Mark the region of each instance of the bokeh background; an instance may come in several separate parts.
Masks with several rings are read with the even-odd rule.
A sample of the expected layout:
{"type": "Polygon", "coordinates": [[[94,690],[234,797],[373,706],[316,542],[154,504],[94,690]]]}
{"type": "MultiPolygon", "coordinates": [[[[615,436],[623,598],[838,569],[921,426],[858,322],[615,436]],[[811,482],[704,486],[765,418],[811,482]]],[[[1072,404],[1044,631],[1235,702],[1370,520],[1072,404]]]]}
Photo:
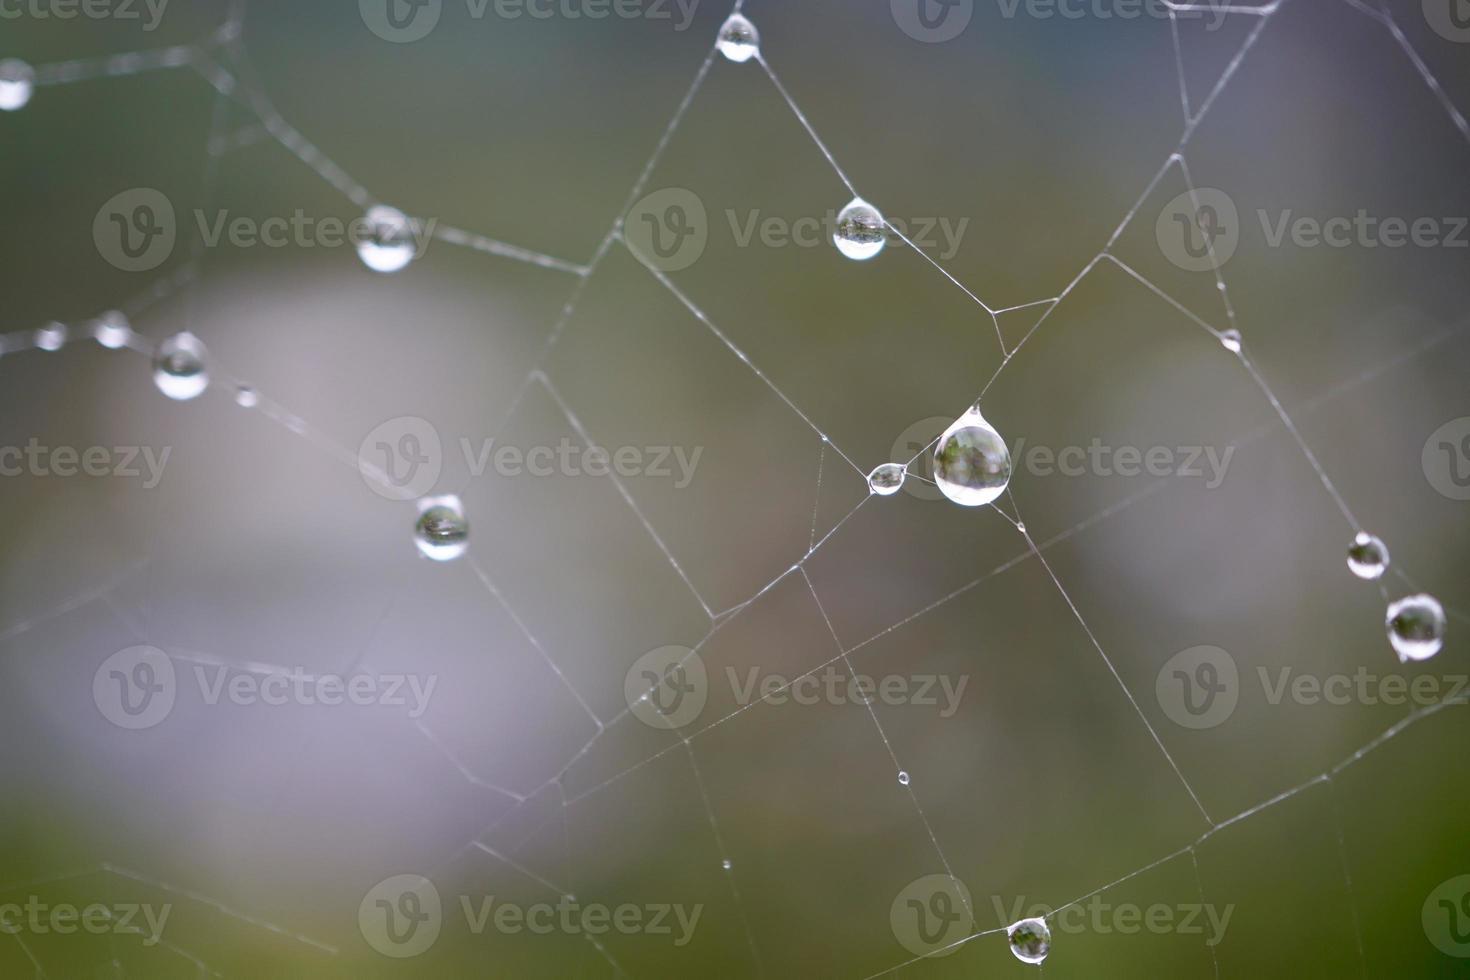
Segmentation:
{"type": "MultiPolygon", "coordinates": [[[[260,118],[186,67],[39,88],[23,111],[0,114],[4,321],[13,346],[51,320],[80,331],[103,310],[124,308],[147,344],[190,328],[209,346],[214,384],[197,402],[171,403],[151,385],[147,358],[85,342],[0,356],[0,445],[168,447],[164,479],[4,477],[0,523],[0,869],[8,900],[171,904],[164,949],[124,936],[0,936],[0,974],[61,977],[870,976],[910,960],[889,915],[905,885],[950,866],[971,892],[976,931],[1003,926],[1013,905],[1060,907],[1190,844],[1209,828],[1047,572],[1006,518],[906,492],[883,499],[619,244],[598,263],[549,355],[537,362],[579,276],[440,242],[395,276],[370,273],[349,248],[193,248],[191,215],[357,217],[362,211],[259,125],[260,118]],[[435,565],[415,553],[412,505],[375,494],[351,463],[368,432],[400,415],[427,418],[445,440],[441,491],[460,491],[472,528],[468,559],[435,565]],[[423,725],[384,709],[204,704],[188,680],[198,663],[415,673],[439,678],[423,725]],[[523,385],[537,363],[588,434],[604,445],[701,448],[695,480],[627,479],[636,513],[607,478],[472,476],[458,440],[551,446],[579,434],[542,384],[523,385]],[[677,948],[667,936],[471,935],[456,907],[461,894],[531,905],[566,891],[584,903],[701,905],[694,941],[677,948]],[[866,706],[761,703],[732,716],[726,668],[791,678],[837,657],[840,643],[862,674],[967,679],[957,712],[904,703],[866,706]],[[716,683],[688,743],[624,716],[551,785],[597,730],[547,661],[603,720],[624,710],[624,673],[648,650],[705,641],[700,654],[716,683]],[[148,731],[119,730],[93,704],[92,677],[107,656],[140,642],[168,651],[185,681],[172,716],[148,731]],[[184,218],[175,254],[151,273],[123,273],[100,255],[91,228],[103,202],[136,186],[161,190],[184,218]],[[411,960],[380,956],[359,931],[358,905],[377,882],[400,873],[429,875],[449,910],[439,942],[411,960]],[[714,612],[746,604],[717,629],[640,520],[641,513],[714,612]],[[232,377],[257,385],[270,412],[234,404],[232,377]]],[[[1455,678],[1469,672],[1461,617],[1437,659],[1400,667],[1383,634],[1383,596],[1343,567],[1351,532],[1258,386],[1207,331],[1107,262],[1079,282],[986,392],[984,412],[1007,438],[1041,446],[1236,447],[1224,481],[1016,474],[1007,508],[1019,516],[1213,820],[1222,822],[1327,771],[1409,713],[1403,705],[1270,703],[1258,672],[1455,678]],[[1240,668],[1239,706],[1225,724],[1201,731],[1175,725],[1154,692],[1161,667],[1177,652],[1206,643],[1228,651],[1240,668]]],[[[1431,432],[1470,413],[1467,248],[1271,247],[1256,216],[1470,215],[1470,144],[1387,26],[1343,1],[1286,0],[1210,107],[1185,149],[1194,183],[1228,193],[1240,212],[1240,246],[1223,271],[1247,350],[1363,524],[1385,538],[1401,571],[1456,610],[1466,605],[1468,505],[1436,491],[1420,461],[1431,432]]],[[[1180,73],[1197,109],[1260,20],[1248,14],[1179,19],[1179,65],[1167,18],[1039,17],[983,2],[958,38],[926,44],[903,33],[886,2],[748,2],[766,58],[858,188],[890,217],[968,222],[947,270],[996,309],[1057,296],[1139,206],[1112,253],[1212,327],[1228,325],[1213,274],[1181,271],[1161,252],[1154,221],[1186,185],[1177,167],[1141,195],[1181,137],[1180,73]]],[[[702,63],[728,7],[706,1],[668,18],[508,18],[446,1],[438,28],[413,44],[384,42],[352,4],[249,0],[238,50],[209,54],[381,202],[580,265],[592,259],[702,63]]],[[[854,264],[829,247],[740,245],[728,217],[824,218],[851,197],[758,64],[716,59],[644,186],[692,191],[710,215],[704,254],[669,279],[863,470],[890,459],[918,422],[959,416],[1002,362],[992,318],[908,248],[854,264]]],[[[1454,976],[1465,968],[1427,938],[1420,911],[1439,883],[1468,872],[1463,707],[1408,728],[1350,767],[1102,894],[1114,906],[1232,909],[1223,943],[1175,930],[1059,929],[1046,977],[1454,976]]],[[[36,65],[200,41],[226,21],[224,4],[174,2],[151,32],[136,21],[7,17],[0,52],[36,65]]],[[[1435,32],[1417,2],[1384,8],[1454,105],[1470,106],[1470,47],[1435,32]]],[[[902,968],[911,977],[1028,975],[995,934],[902,968]]],[[[999,318],[1012,349],[1042,309],[999,318]]]]}

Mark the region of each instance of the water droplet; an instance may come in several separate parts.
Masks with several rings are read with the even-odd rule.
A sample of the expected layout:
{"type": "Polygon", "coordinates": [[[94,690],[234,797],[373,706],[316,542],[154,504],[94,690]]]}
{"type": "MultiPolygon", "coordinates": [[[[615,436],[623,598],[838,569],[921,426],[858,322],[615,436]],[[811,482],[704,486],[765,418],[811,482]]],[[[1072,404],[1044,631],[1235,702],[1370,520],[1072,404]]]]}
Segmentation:
{"type": "Polygon", "coordinates": [[[1024,522],[1017,522],[1016,527],[1017,531],[1025,535],[1027,529],[1024,522]]]}
{"type": "Polygon", "coordinates": [[[469,528],[460,500],[457,496],[448,495],[424,498],[418,502],[419,517],[415,527],[415,541],[420,552],[427,557],[436,561],[448,561],[459,557],[467,551],[469,528]]]}
{"type": "Polygon", "coordinates": [[[15,111],[25,106],[29,101],[33,93],[35,72],[28,63],[18,59],[7,59],[0,62],[0,111],[15,111]]]}
{"type": "Polygon", "coordinates": [[[757,53],[759,45],[759,33],[755,26],[745,17],[739,14],[733,14],[723,23],[718,35],[718,49],[729,60],[736,63],[743,63],[751,59],[757,53]]]}
{"type": "Polygon", "coordinates": [[[175,400],[189,400],[197,397],[207,389],[209,381],[206,363],[207,352],[202,342],[190,332],[183,331],[167,339],[158,347],[153,360],[153,377],[156,385],[163,394],[175,400]]]}
{"type": "Polygon", "coordinates": [[[368,268],[381,273],[391,273],[403,269],[413,259],[415,250],[414,225],[403,212],[385,205],[376,205],[368,210],[365,216],[368,234],[357,246],[359,257],[368,268]]]}
{"type": "Polygon", "coordinates": [[[902,486],[906,473],[906,468],[904,464],[891,462],[879,465],[868,475],[868,482],[871,492],[884,496],[895,494],[902,486]]]}
{"type": "Polygon", "coordinates": [[[934,478],[942,493],[952,501],[965,506],[980,506],[994,502],[1007,487],[1012,471],[1010,454],[1000,434],[983,417],[977,409],[973,408],[956,421],[940,436],[934,452],[934,478]]]}
{"type": "Polygon", "coordinates": [[[722,868],[727,871],[731,870],[733,866],[731,860],[727,858],[722,861],[722,868]]]}
{"type": "Polygon", "coordinates": [[[59,322],[52,322],[37,330],[35,336],[35,345],[42,350],[53,352],[58,350],[65,344],[67,337],[67,328],[59,322]]]}
{"type": "Polygon", "coordinates": [[[871,205],[859,198],[854,198],[838,215],[833,240],[839,251],[848,258],[860,261],[871,259],[884,249],[886,242],[886,225],[881,213],[871,205]]]}
{"type": "Polygon", "coordinates": [[[1227,329],[1219,334],[1219,339],[1222,346],[1229,351],[1235,353],[1239,353],[1242,348],[1242,337],[1240,331],[1235,329],[1227,329]]]}
{"type": "Polygon", "coordinates": [[[118,349],[126,345],[133,335],[127,316],[116,310],[103,313],[94,324],[93,335],[100,345],[109,349],[118,349]]]}
{"type": "Polygon", "coordinates": [[[1382,540],[1365,532],[1359,532],[1348,550],[1347,565],[1357,577],[1367,580],[1375,580],[1381,577],[1388,566],[1390,558],[1388,549],[1382,540]]]}
{"type": "Polygon", "coordinates": [[[252,386],[242,384],[237,387],[235,399],[237,405],[244,408],[252,408],[259,404],[259,396],[257,391],[252,386]]]}
{"type": "Polygon", "coordinates": [[[908,786],[911,780],[909,774],[905,771],[899,771],[898,778],[899,783],[904,786],[908,786]]]}
{"type": "Polygon", "coordinates": [[[1042,918],[1026,918],[1011,925],[1006,929],[1010,947],[1017,959],[1029,964],[1041,964],[1049,953],[1051,945],[1051,933],[1047,922],[1042,918]]]}
{"type": "Polygon", "coordinates": [[[1446,618],[1443,608],[1437,599],[1427,594],[1416,594],[1391,602],[1386,611],[1386,626],[1389,639],[1401,662],[1426,660],[1437,654],[1442,647],[1446,630],[1446,618]]]}

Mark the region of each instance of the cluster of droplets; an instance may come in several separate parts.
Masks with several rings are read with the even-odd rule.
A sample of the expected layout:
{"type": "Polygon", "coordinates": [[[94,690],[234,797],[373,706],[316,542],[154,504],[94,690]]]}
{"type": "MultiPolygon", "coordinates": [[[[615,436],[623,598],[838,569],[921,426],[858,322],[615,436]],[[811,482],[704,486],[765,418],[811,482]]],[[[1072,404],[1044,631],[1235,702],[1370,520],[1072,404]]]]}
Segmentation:
{"type": "MultiPolygon", "coordinates": [[[[1401,598],[1390,603],[1385,614],[1385,628],[1390,643],[1401,662],[1426,660],[1438,654],[1443,647],[1447,624],[1445,612],[1440,602],[1431,595],[1420,593],[1401,598]]],[[[1347,564],[1351,572],[1360,579],[1374,581],[1382,578],[1390,565],[1390,552],[1382,539],[1365,531],[1359,531],[1347,550],[1347,564]]]]}
{"type": "Polygon", "coordinates": [[[461,557],[468,549],[469,526],[460,499],[452,494],[423,498],[418,503],[419,515],[415,525],[415,544],[422,555],[435,561],[444,562],[461,557]]]}

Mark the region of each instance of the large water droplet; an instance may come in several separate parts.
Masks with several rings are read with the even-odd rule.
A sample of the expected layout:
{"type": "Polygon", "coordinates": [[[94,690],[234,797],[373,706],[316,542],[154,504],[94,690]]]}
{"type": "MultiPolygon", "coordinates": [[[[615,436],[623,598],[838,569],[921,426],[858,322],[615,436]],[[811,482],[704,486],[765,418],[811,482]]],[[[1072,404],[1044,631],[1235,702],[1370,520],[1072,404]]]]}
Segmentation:
{"type": "Polygon", "coordinates": [[[733,14],[724,23],[720,29],[717,42],[720,52],[729,60],[736,63],[743,63],[751,59],[757,53],[759,45],[759,32],[749,20],[740,14],[733,14]]]}
{"type": "Polygon", "coordinates": [[[33,93],[35,72],[29,64],[19,59],[7,59],[0,62],[0,111],[14,111],[26,106],[33,93]]]}
{"type": "Polygon", "coordinates": [[[1010,947],[1017,959],[1029,964],[1040,964],[1046,959],[1051,947],[1051,934],[1049,926],[1043,918],[1027,918],[1010,925],[1007,930],[1010,947]]]}
{"type": "Polygon", "coordinates": [[[132,331],[127,317],[119,311],[113,310],[102,314],[93,325],[93,336],[101,346],[110,349],[118,349],[126,345],[132,337],[132,331]]]}
{"type": "Polygon", "coordinates": [[[357,246],[359,257],[368,268],[381,273],[391,273],[403,269],[414,257],[415,247],[413,222],[402,212],[386,205],[376,205],[369,209],[365,216],[368,234],[357,246]]]}
{"type": "Polygon", "coordinates": [[[868,482],[871,492],[884,496],[895,494],[902,487],[906,473],[905,464],[889,462],[879,465],[868,475],[868,482]]]}
{"type": "Polygon", "coordinates": [[[1009,451],[1000,435],[973,407],[956,421],[940,436],[934,452],[934,478],[942,493],[953,502],[966,506],[979,506],[991,503],[1005,491],[1011,475],[1012,467],[1009,451]]]}
{"type": "Polygon", "coordinates": [[[1358,532],[1348,551],[1347,564],[1355,576],[1367,580],[1376,580],[1382,576],[1389,564],[1390,558],[1388,549],[1382,540],[1365,532],[1358,532]]]}
{"type": "Polygon", "coordinates": [[[1386,611],[1386,626],[1389,639],[1401,662],[1426,660],[1437,654],[1442,648],[1446,630],[1446,618],[1443,608],[1437,599],[1427,594],[1416,594],[1391,602],[1386,611]]]}
{"type": "Polygon", "coordinates": [[[459,497],[451,495],[424,498],[418,502],[419,517],[415,527],[415,541],[420,552],[427,557],[436,561],[448,561],[459,557],[465,553],[468,547],[469,528],[459,497]]]}
{"type": "Polygon", "coordinates": [[[834,243],[840,252],[848,258],[860,261],[871,259],[884,249],[886,242],[886,225],[880,212],[871,205],[859,198],[855,198],[839,213],[833,235],[834,243]]]}
{"type": "Polygon", "coordinates": [[[168,338],[158,347],[153,360],[153,377],[156,385],[163,394],[175,400],[189,400],[197,397],[205,391],[209,383],[207,367],[207,352],[202,342],[192,333],[185,331],[168,338]]]}
{"type": "Polygon", "coordinates": [[[35,343],[38,348],[50,352],[60,350],[67,340],[67,328],[59,322],[52,322],[38,329],[35,334],[35,343]]]}

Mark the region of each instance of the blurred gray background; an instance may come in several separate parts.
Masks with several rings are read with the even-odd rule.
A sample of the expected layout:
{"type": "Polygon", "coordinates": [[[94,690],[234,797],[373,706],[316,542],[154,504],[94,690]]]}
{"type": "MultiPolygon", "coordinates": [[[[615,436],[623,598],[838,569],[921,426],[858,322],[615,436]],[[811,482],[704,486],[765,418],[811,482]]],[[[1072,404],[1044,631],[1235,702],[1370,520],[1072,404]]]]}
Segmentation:
{"type": "MultiPolygon", "coordinates": [[[[693,482],[629,477],[636,514],[606,477],[472,475],[459,440],[548,447],[579,434],[543,385],[523,387],[578,276],[437,241],[402,273],[375,275],[346,247],[204,247],[189,285],[137,302],[191,261],[192,216],[354,218],[362,212],[189,67],[38,88],[26,108],[0,115],[5,332],[70,324],[134,301],[134,328],[151,342],[190,328],[208,345],[215,384],[197,402],[171,403],[150,382],[147,359],[86,343],[0,355],[0,445],[168,448],[162,480],[24,475],[0,479],[1,882],[51,903],[169,903],[168,949],[125,936],[0,936],[0,974],[56,977],[188,977],[203,972],[248,977],[870,976],[911,960],[891,914],[906,885],[949,867],[970,891],[976,931],[1005,925],[1012,907],[1059,907],[1188,846],[1209,828],[1052,580],[1005,517],[911,492],[866,500],[866,482],[620,244],[602,259],[541,368],[589,435],[603,445],[702,450],[693,482]],[[435,565],[413,549],[413,504],[381,498],[350,465],[371,430],[402,415],[428,419],[445,444],[439,492],[460,492],[473,530],[467,560],[435,565]],[[206,704],[190,684],[200,662],[437,677],[421,727],[400,709],[206,704]],[[472,934],[458,897],[534,905],[564,893],[586,903],[701,906],[692,942],[654,935],[472,934]],[[726,672],[793,678],[839,655],[863,675],[965,679],[958,709],[887,703],[857,703],[735,705],[726,672]],[[703,641],[710,702],[681,740],[624,715],[550,785],[605,721],[625,710],[624,674],[648,650],[703,641]],[[111,654],[140,643],[174,656],[182,689],[171,717],[142,732],[116,728],[93,703],[93,675],[111,654]],[[179,246],[161,268],[129,274],[106,262],[91,233],[99,207],[136,186],[161,190],[181,217],[179,246]],[[447,909],[439,941],[414,959],[382,957],[359,929],[359,905],[377,882],[402,873],[430,876],[447,909]],[[232,377],[307,424],[305,435],[232,401],[232,377]],[[213,114],[236,145],[207,163],[213,114]],[[699,592],[680,581],[640,513],[699,592]]],[[[1328,770],[1410,713],[1407,705],[1271,702],[1264,675],[1433,677],[1444,691],[1469,671],[1460,618],[1437,659],[1401,667],[1385,640],[1381,591],[1344,568],[1349,528],[1250,375],[1205,330],[1107,262],[1078,283],[985,394],[986,418],[1027,446],[1236,447],[1223,479],[1015,474],[1010,502],[1214,822],[1225,821],[1328,770]],[[1171,656],[1202,644],[1225,649],[1239,669],[1239,704],[1226,722],[1200,731],[1174,723],[1155,686],[1171,656]]],[[[1457,611],[1466,605],[1468,504],[1435,490],[1421,462],[1431,432],[1470,413],[1466,247],[1272,246],[1258,216],[1470,216],[1469,143],[1385,25],[1343,2],[1288,0],[1258,38],[1185,150],[1196,185],[1225,191],[1239,208],[1239,247],[1223,270],[1247,350],[1363,524],[1387,540],[1396,566],[1457,611]]],[[[967,222],[946,269],[996,309],[1056,296],[1103,247],[1181,137],[1180,71],[1197,108],[1260,19],[1245,15],[1180,18],[1181,70],[1164,17],[1052,16],[981,1],[957,38],[929,44],[904,34],[886,2],[748,2],[767,59],[863,195],[892,219],[967,222]]],[[[379,201],[579,265],[591,261],[729,13],[706,0],[684,17],[510,18],[446,1],[436,30],[412,44],[383,41],[353,5],[251,0],[244,14],[242,80],[379,201]]],[[[824,218],[851,197],[759,66],[716,60],[644,187],[691,191],[709,215],[704,253],[670,281],[864,472],[964,410],[1002,362],[992,319],[923,259],[901,245],[859,264],[830,248],[740,244],[731,220],[824,218]]],[[[1046,977],[1460,976],[1465,964],[1430,942],[1420,912],[1440,884],[1470,871],[1464,828],[1466,713],[1456,706],[1407,729],[1343,772],[1102,893],[1109,907],[1232,910],[1222,943],[1178,929],[1057,928],[1046,977]]],[[[224,4],[174,2],[157,22],[22,15],[0,22],[0,55],[42,64],[198,41],[225,21],[224,4]]],[[[1169,169],[1112,252],[1212,327],[1228,325],[1213,274],[1182,271],[1161,251],[1155,220],[1187,185],[1169,169]]],[[[1470,107],[1470,51],[1408,2],[1387,6],[1453,103],[1470,107]]],[[[1027,976],[999,934],[903,967],[902,977],[1027,976]]],[[[1036,307],[1000,317],[1011,349],[1040,316],[1036,307]]]]}

